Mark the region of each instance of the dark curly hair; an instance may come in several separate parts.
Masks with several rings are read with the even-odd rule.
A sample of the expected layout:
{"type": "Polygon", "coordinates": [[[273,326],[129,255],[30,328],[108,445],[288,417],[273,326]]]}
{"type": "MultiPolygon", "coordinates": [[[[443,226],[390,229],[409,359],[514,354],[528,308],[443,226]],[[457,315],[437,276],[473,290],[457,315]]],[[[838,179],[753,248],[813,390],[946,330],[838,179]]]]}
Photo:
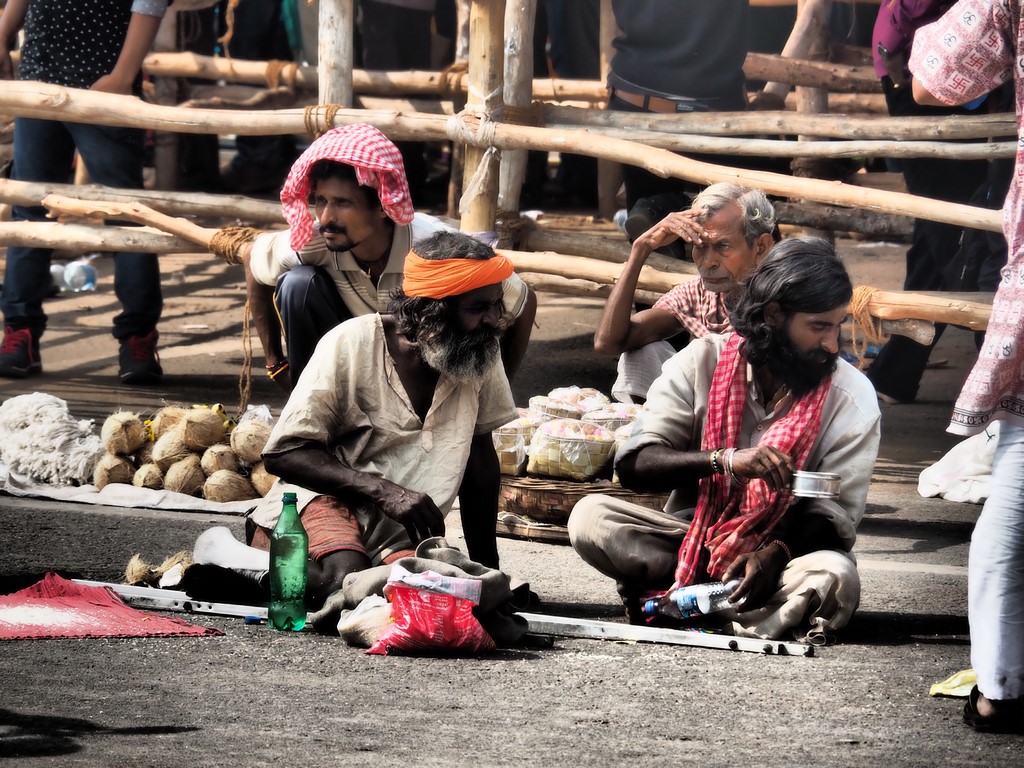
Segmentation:
{"type": "MultiPolygon", "coordinates": [[[[438,299],[407,296],[400,287],[391,292],[388,313],[394,316],[398,332],[411,341],[430,341],[438,337],[447,325],[451,315],[452,298],[438,299]]],[[[495,252],[490,246],[461,232],[445,230],[436,233],[415,243],[412,250],[421,258],[427,260],[443,260],[455,258],[478,260],[487,260],[495,257],[495,252]]]]}
{"type": "Polygon", "coordinates": [[[786,239],[776,244],[745,281],[743,290],[730,307],[730,316],[735,332],[748,341],[744,344],[750,363],[757,364],[768,362],[762,358],[766,351],[772,349],[770,341],[774,330],[767,322],[764,315],[765,306],[773,302],[778,304],[787,318],[796,312],[811,313],[826,312],[848,304],[853,296],[852,283],[845,266],[829,242],[820,237],[786,239]]]}

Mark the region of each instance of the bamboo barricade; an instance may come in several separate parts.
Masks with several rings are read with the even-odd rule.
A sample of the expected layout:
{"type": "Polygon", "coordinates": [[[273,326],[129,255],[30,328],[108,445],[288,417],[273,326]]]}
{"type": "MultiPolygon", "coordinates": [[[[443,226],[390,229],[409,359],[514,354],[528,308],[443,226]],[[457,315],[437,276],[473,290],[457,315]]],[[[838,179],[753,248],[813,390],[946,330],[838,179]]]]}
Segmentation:
{"type": "Polygon", "coordinates": [[[411,114],[361,110],[330,110],[329,116],[318,109],[314,115],[298,110],[282,110],[260,113],[258,122],[252,113],[215,110],[186,110],[143,103],[139,99],[26,81],[8,82],[0,93],[0,109],[23,116],[119,126],[128,126],[204,134],[239,133],[246,135],[270,135],[297,132],[314,123],[321,128],[369,121],[394,140],[451,140],[478,148],[558,150],[635,165],[662,177],[676,177],[704,185],[726,180],[758,188],[771,195],[914,217],[991,231],[1001,231],[1000,213],[990,210],[932,200],[902,193],[856,187],[846,184],[737,168],[728,168],[675,155],[669,151],[582,131],[507,124],[464,113],[450,117],[416,113],[411,114]]]}
{"type": "MultiPolygon", "coordinates": [[[[78,224],[23,222],[0,224],[0,245],[23,243],[39,247],[59,247],[71,250],[142,251],[158,253],[191,253],[197,245],[209,251],[222,230],[202,227],[186,220],[162,214],[138,202],[124,203],[78,200],[50,194],[42,202],[53,214],[126,219],[144,225],[140,227],[103,227],[78,224]]],[[[974,294],[946,294],[873,291],[865,303],[867,313],[882,320],[916,320],[957,325],[976,330],[985,330],[991,307],[974,294]]],[[[595,286],[611,286],[618,280],[621,269],[617,263],[551,252],[530,252],[500,249],[529,284],[532,275],[546,276],[533,281],[536,288],[546,290],[561,289],[575,295],[601,296],[606,290],[595,286]]],[[[663,294],[679,283],[681,273],[664,271],[644,265],[636,287],[647,295],[663,294]]]]}

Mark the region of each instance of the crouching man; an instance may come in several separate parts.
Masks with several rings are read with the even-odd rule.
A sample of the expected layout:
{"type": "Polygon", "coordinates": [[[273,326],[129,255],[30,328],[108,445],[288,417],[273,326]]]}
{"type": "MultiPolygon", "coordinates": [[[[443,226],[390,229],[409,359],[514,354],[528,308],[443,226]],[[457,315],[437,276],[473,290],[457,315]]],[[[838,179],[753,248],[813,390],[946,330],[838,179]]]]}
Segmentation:
{"type": "Polygon", "coordinates": [[[585,561],[615,580],[631,621],[640,622],[642,599],[677,585],[742,579],[729,598],[733,606],[720,615],[736,634],[776,639],[791,636],[819,643],[848,622],[859,602],[860,581],[851,551],[864,509],[879,440],[879,409],[870,382],[838,356],[840,327],[853,291],[847,271],[829,243],[819,239],[790,239],[776,245],[751,274],[730,313],[736,333],[698,338],[667,362],[651,388],[645,409],[615,462],[623,485],[641,491],[672,491],[664,512],[654,511],[602,495],[584,497],[573,510],[568,525],[572,545],[585,561]],[[795,470],[838,473],[842,481],[839,498],[794,498],[790,489],[795,470]]]}

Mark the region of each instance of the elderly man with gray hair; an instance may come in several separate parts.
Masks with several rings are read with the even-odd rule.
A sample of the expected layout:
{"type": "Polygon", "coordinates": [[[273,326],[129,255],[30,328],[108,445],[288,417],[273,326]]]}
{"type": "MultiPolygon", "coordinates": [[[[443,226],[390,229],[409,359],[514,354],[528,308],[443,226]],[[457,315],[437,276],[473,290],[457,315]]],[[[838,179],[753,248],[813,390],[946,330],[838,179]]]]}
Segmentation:
{"type": "Polygon", "coordinates": [[[774,244],[777,221],[774,207],[762,192],[736,184],[723,182],[711,185],[696,196],[688,210],[672,213],[635,240],[624,268],[609,297],[595,333],[594,348],[600,354],[619,355],[618,376],[612,390],[614,397],[621,402],[643,402],[651,384],[660,373],[662,364],[677,351],[668,340],[684,331],[694,339],[713,333],[725,333],[732,330],[725,302],[774,244]],[[683,282],[661,297],[653,307],[631,314],[634,295],[642,268],[652,252],[678,239],[690,245],[692,256],[701,276],[683,282]]]}

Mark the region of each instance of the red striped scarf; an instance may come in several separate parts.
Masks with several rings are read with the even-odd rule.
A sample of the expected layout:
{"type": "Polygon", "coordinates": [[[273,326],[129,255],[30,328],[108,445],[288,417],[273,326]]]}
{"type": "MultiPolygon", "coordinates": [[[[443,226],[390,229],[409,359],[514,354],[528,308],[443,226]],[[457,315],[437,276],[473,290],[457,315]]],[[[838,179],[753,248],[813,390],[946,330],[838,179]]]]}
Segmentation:
{"type": "MultiPolygon", "coordinates": [[[[731,483],[728,474],[715,474],[700,480],[698,499],[694,518],[680,547],[675,579],[677,587],[703,581],[707,575],[719,580],[738,556],[753,551],[763,543],[791,504],[792,496],[789,490],[772,493],[763,479],[753,479],[743,486],[731,483]]],[[[739,349],[742,338],[733,333],[724,347],[713,375],[708,401],[708,413],[702,440],[702,450],[737,448],[742,418],[748,397],[747,360],[739,349]]],[[[829,375],[812,391],[795,402],[788,413],[768,428],[758,443],[772,446],[792,456],[797,470],[803,466],[820,430],[823,405],[833,379],[829,375]]]]}

